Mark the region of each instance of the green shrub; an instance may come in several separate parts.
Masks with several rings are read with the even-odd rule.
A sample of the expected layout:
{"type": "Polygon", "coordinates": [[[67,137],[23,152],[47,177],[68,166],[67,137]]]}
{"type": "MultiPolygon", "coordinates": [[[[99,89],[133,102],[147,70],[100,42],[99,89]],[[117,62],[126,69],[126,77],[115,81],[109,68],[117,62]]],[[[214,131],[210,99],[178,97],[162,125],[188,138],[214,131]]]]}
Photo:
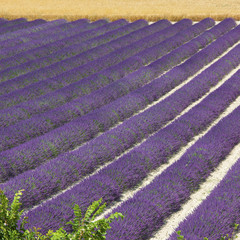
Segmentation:
{"type": "Polygon", "coordinates": [[[106,219],[102,219],[95,221],[96,216],[102,213],[106,207],[106,203],[100,206],[102,199],[94,202],[88,208],[85,215],[82,220],[82,214],[80,209],[77,203],[74,207],[74,212],[75,216],[74,220],[67,223],[72,225],[73,233],[67,233],[62,227],[55,232],[50,229],[45,236],[38,232],[41,229],[35,227],[31,230],[27,230],[23,227],[27,222],[27,217],[24,217],[21,221],[19,228],[18,225],[18,220],[19,222],[22,214],[23,214],[23,210],[19,212],[19,209],[21,204],[19,201],[24,190],[20,190],[15,196],[11,206],[9,206],[9,201],[1,189],[0,191],[0,239],[7,240],[13,240],[20,239],[29,240],[38,239],[45,240],[49,239],[56,240],[94,240],[101,240],[106,239],[105,235],[107,230],[111,228],[109,224],[116,218],[117,220],[120,216],[123,219],[124,216],[120,213],[115,213],[110,216],[106,219]]]}

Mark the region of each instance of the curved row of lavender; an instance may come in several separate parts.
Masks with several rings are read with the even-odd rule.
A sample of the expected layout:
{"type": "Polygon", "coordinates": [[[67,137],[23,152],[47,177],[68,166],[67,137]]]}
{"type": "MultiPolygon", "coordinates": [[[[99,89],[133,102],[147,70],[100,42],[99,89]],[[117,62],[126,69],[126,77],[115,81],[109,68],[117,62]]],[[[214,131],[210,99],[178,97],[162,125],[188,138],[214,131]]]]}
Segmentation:
{"type": "Polygon", "coordinates": [[[89,25],[89,21],[86,19],[81,19],[71,22],[67,22],[67,21],[63,19],[59,19],[57,20],[51,21],[41,25],[40,27],[33,29],[27,29],[24,31],[15,31],[12,36],[11,41],[10,39],[4,40],[0,40],[1,44],[0,49],[11,47],[13,47],[16,45],[20,46],[19,45],[36,39],[40,39],[45,40],[43,39],[50,35],[50,37],[60,33],[61,35],[62,31],[67,31],[69,31],[68,30],[78,26],[79,27],[85,25],[89,25]]]}
{"type": "MultiPolygon", "coordinates": [[[[45,24],[40,24],[35,26],[31,26],[27,25],[30,27],[24,29],[18,28],[17,27],[17,31],[14,31],[10,33],[1,34],[0,37],[0,42],[1,44],[0,49],[2,49],[11,46],[11,42],[16,39],[23,40],[21,41],[26,41],[23,37],[28,36],[26,35],[41,33],[46,30],[52,27],[53,26],[57,26],[66,23],[66,20],[61,19],[57,20],[48,22],[44,21],[39,21],[45,24]]],[[[19,44],[19,40],[18,42],[15,44],[19,44]]]]}
{"type": "MultiPolygon", "coordinates": [[[[159,32],[150,42],[150,38],[145,36],[150,35],[166,26],[165,23],[160,22],[158,26],[148,26],[148,31],[145,29],[137,32],[138,37],[132,37],[137,34],[129,34],[127,37],[118,39],[110,44],[105,44],[104,46],[100,46],[96,51],[100,51],[99,56],[97,55],[95,60],[92,61],[91,54],[87,55],[89,51],[78,54],[75,56],[60,62],[51,65],[47,68],[39,71],[38,70],[36,76],[33,72],[32,77],[38,79],[37,83],[31,85],[22,89],[20,89],[11,93],[0,97],[0,110],[28,100],[34,99],[49,92],[51,92],[76,81],[76,79],[70,77],[73,73],[79,72],[78,80],[79,80],[97,72],[120,62],[146,48],[146,44],[148,43],[150,47],[155,45],[165,39],[158,36],[159,32]],[[61,78],[62,85],[58,85],[54,84],[57,80],[59,83],[61,78]],[[41,75],[44,75],[44,79],[41,79],[41,75]],[[55,72],[56,78],[52,72],[55,72]],[[46,85],[50,85],[47,89],[46,85]],[[28,92],[32,94],[29,96],[28,92]],[[68,77],[64,76],[68,75],[68,77]]],[[[189,20],[183,20],[176,25],[180,25],[178,31],[188,27],[192,22],[189,20]]],[[[132,28],[132,31],[136,30],[133,25],[127,28],[132,28]]],[[[80,45],[81,51],[84,51],[80,45]]],[[[171,33],[171,37],[175,33],[171,33]]],[[[129,31],[128,29],[125,34],[129,31]]]]}
{"type": "MultiPolygon", "coordinates": [[[[140,87],[153,80],[157,76],[170,69],[169,68],[174,66],[195,53],[199,50],[199,46],[203,47],[209,43],[205,34],[202,35],[178,48],[160,59],[152,63],[146,67],[143,67],[131,74],[110,84],[105,87],[93,92],[90,94],[79,98],[60,107],[54,109],[54,112],[50,111],[40,114],[36,115],[25,121],[21,121],[12,126],[5,128],[0,132],[1,150],[4,150],[10,147],[13,147],[33,138],[33,137],[41,135],[77,117],[84,115],[93,110],[111,102],[124,95],[140,87]],[[65,108],[66,114],[62,115],[65,108]],[[157,66],[162,66],[158,70],[157,66]],[[155,71],[150,71],[152,67],[155,71]],[[198,44],[202,42],[202,45],[198,44]]],[[[214,52],[211,56],[213,60],[217,56],[213,54],[219,54],[221,53],[214,50],[214,52]]],[[[208,49],[203,51],[202,55],[209,51],[208,49]]],[[[222,46],[221,51],[224,51],[224,46],[221,42],[222,46]]],[[[212,50],[213,46],[211,46],[212,50]]],[[[203,57],[199,57],[199,59],[203,57]]]]}
{"type": "MultiPolygon", "coordinates": [[[[30,222],[29,226],[41,226],[43,233],[48,229],[54,229],[63,224],[66,229],[71,230],[64,223],[73,217],[73,213],[69,210],[77,203],[85,211],[89,203],[101,197],[110,205],[114,201],[118,201],[123,192],[137,186],[150,172],[165,163],[194,137],[200,133],[223,112],[230,103],[235,100],[240,93],[240,71],[221,87],[212,93],[199,104],[175,121],[166,127],[160,130],[153,136],[149,138],[143,143],[118,159],[92,176],[84,180],[68,191],[49,201],[37,208],[27,213],[30,222]]],[[[230,116],[215,127],[217,133],[222,133],[223,137],[218,138],[218,144],[214,143],[215,138],[211,137],[212,129],[205,137],[208,144],[196,144],[188,150],[186,154],[178,161],[170,166],[166,171],[166,180],[164,173],[155,179],[153,183],[137,193],[134,198],[124,203],[119,207],[114,210],[122,213],[127,218],[122,222],[114,223],[108,235],[109,239],[145,239],[151,236],[152,232],[162,226],[165,218],[180,208],[180,205],[187,200],[191,192],[198,187],[195,185],[204,179],[214,168],[214,160],[218,163],[222,158],[222,154],[227,154],[240,140],[240,106],[234,111],[235,117],[230,116]],[[197,148],[202,155],[210,158],[214,158],[211,163],[196,161],[200,166],[196,166],[193,164],[186,165],[194,154],[197,148]],[[213,151],[212,146],[221,151],[220,157],[213,151]],[[219,127],[222,123],[226,130],[219,127]],[[195,174],[194,170],[203,173],[195,174]],[[185,182],[180,178],[185,176],[185,182]],[[185,159],[184,163],[180,160],[185,159]],[[186,160],[187,156],[191,158],[186,160]],[[226,125],[230,125],[226,129],[226,125]]],[[[189,88],[188,94],[194,96],[197,91],[202,91],[198,87],[200,80],[195,83],[196,92],[189,88]]],[[[187,100],[187,91],[179,91],[179,95],[184,96],[187,100]]],[[[40,185],[46,190],[49,185],[40,185]]],[[[32,189],[36,188],[33,183],[32,189]]],[[[178,99],[171,100],[177,102],[178,99]]],[[[53,179],[57,182],[58,178],[53,179]]],[[[69,169],[65,167],[65,171],[69,169]]]]}
{"type": "Polygon", "coordinates": [[[21,23],[26,22],[27,22],[27,19],[23,18],[19,18],[17,19],[11,20],[9,21],[5,19],[3,19],[2,18],[0,27],[1,29],[3,28],[7,28],[21,23]]]}
{"type": "Polygon", "coordinates": [[[2,28],[0,28],[0,42],[3,39],[7,39],[12,37],[12,36],[16,30],[19,31],[23,31],[25,29],[36,29],[43,24],[47,22],[46,21],[42,19],[38,19],[30,22],[23,22],[16,25],[14,23],[14,25],[2,28]]]}
{"type": "MultiPolygon", "coordinates": [[[[38,47],[47,43],[49,43],[47,40],[46,42],[40,39],[40,41],[34,40],[32,40],[32,41],[15,46],[6,48],[7,49],[1,49],[0,52],[0,59],[1,59],[13,56],[17,53],[20,53],[25,51],[31,49],[38,47]]],[[[83,29],[91,29],[92,26],[93,28],[97,25],[104,25],[108,23],[106,20],[101,20],[97,22],[92,24],[88,24],[81,27],[79,28],[84,28],[79,31],[81,32],[76,31],[78,32],[76,33],[82,34],[80,33],[84,30],[83,29]]],[[[62,34],[62,38],[66,38],[66,36],[63,32],[62,34]]],[[[69,36],[73,35],[74,32],[72,31],[71,30],[72,34],[69,36]]],[[[5,39],[3,39],[1,40],[5,42],[5,39]]],[[[93,31],[92,32],[93,34],[93,31]]]]}
{"type": "MultiPolygon", "coordinates": [[[[232,233],[234,228],[233,228],[235,223],[240,222],[240,195],[239,191],[240,187],[240,159],[232,166],[232,167],[221,181],[219,185],[213,190],[206,200],[201,203],[199,207],[178,226],[178,229],[181,229],[181,234],[187,239],[197,240],[201,240],[206,236],[209,240],[214,239],[218,239],[222,236],[230,235],[228,237],[233,237],[232,233]]],[[[168,240],[175,240],[178,238],[175,232],[168,240]]]]}
{"type": "MultiPolygon", "coordinates": [[[[29,48],[29,42],[31,39],[25,37],[29,35],[29,34],[23,36],[24,41],[27,41],[27,43],[23,43],[19,46],[23,52],[15,53],[12,57],[8,57],[0,60],[1,70],[21,64],[33,59],[38,58],[45,56],[66,46],[68,46],[68,41],[69,41],[71,45],[71,36],[79,37],[82,36],[83,38],[83,32],[87,32],[87,35],[93,35],[93,38],[97,34],[101,35],[98,31],[95,34],[94,30],[99,28],[108,26],[108,22],[105,20],[99,20],[92,23],[83,23],[76,26],[72,29],[68,29],[57,34],[53,32],[52,34],[46,36],[46,40],[40,36],[40,45],[42,41],[43,46],[38,47],[38,45],[31,44],[29,48]],[[67,41],[64,41],[64,39],[69,40],[67,41]],[[18,61],[14,60],[18,59],[18,61]]],[[[9,40],[9,42],[13,41],[17,38],[13,38],[15,39],[9,40]]],[[[32,41],[39,39],[33,38],[32,41]]],[[[1,42],[4,44],[7,40],[1,42]]],[[[14,52],[14,45],[12,49],[14,52]]]]}
{"type": "MultiPolygon", "coordinates": [[[[14,107],[0,111],[1,115],[0,120],[0,126],[7,126],[16,123],[17,121],[29,118],[32,114],[42,112],[61,105],[74,99],[90,93],[95,90],[108,84],[124,76],[123,70],[117,75],[118,68],[124,68],[128,75],[129,61],[136,61],[136,57],[138,58],[139,66],[138,68],[155,60],[166,54],[170,51],[180,46],[185,42],[192,39],[197,31],[200,32],[196,25],[182,32],[162,42],[160,36],[160,43],[155,46],[148,48],[125,61],[119,63],[119,64],[104,70],[87,78],[84,78],[84,74],[92,65],[92,63],[79,68],[73,69],[73,70],[61,75],[61,81],[67,83],[75,81],[76,82],[68,86],[55,92],[36,99],[34,100],[19,104],[14,107]],[[78,69],[81,72],[77,72],[78,69]]],[[[220,35],[229,30],[234,26],[232,21],[226,21],[222,31],[217,27],[216,31],[212,33],[206,33],[206,39],[214,39],[215,36],[219,36],[219,31],[221,32],[220,35]]],[[[54,84],[54,86],[58,86],[60,75],[58,77],[44,81],[45,85],[42,86],[46,88],[46,84],[50,85],[49,88],[54,84]],[[50,84],[50,80],[52,80],[52,84],[50,84]]],[[[98,61],[100,66],[101,66],[102,61],[98,61]]],[[[108,55],[107,56],[99,60],[104,60],[108,55]]],[[[112,56],[116,58],[115,54],[112,56]]],[[[116,53],[122,52],[118,51],[116,53]]]]}
{"type": "MultiPolygon", "coordinates": [[[[89,140],[95,136],[100,132],[105,131],[116,123],[120,121],[120,120],[116,113],[119,104],[113,103],[111,107],[107,106],[84,116],[76,119],[68,124],[66,124],[62,127],[52,131],[44,135],[29,141],[15,148],[1,153],[1,166],[4,166],[5,174],[1,173],[1,179],[8,178],[17,174],[21,173],[24,169],[27,170],[20,162],[27,160],[31,164],[27,167],[31,168],[35,165],[32,165],[36,158],[40,164],[40,159],[47,159],[58,155],[66,151],[70,150],[84,142],[89,140]],[[16,159],[19,163],[17,169],[12,166],[10,168],[10,159],[16,159]],[[67,142],[66,138],[70,138],[67,142]],[[9,162],[5,162],[7,158],[9,162]],[[24,151],[24,154],[19,153],[24,151]]],[[[179,61],[185,56],[179,53],[187,54],[192,53],[192,46],[185,48],[183,47],[178,50],[178,58],[173,53],[174,59],[170,58],[173,61],[179,61]]],[[[141,79],[137,78],[136,80],[132,77],[133,78],[128,78],[123,82],[127,88],[126,94],[133,89],[132,82],[136,81],[136,87],[139,80],[141,79]]],[[[232,45],[236,40],[228,37],[229,40],[224,43],[224,39],[220,39],[219,44],[219,48],[224,46],[232,45]]],[[[149,77],[141,72],[142,80],[145,84],[149,81],[149,77]]],[[[216,49],[217,44],[215,44],[213,50],[217,53],[216,49]]],[[[157,67],[159,63],[155,62],[155,67],[157,67]]],[[[205,54],[203,51],[203,57],[205,54]]]]}
{"type": "MultiPolygon", "coordinates": [[[[73,36],[71,36],[70,41],[65,41],[69,39],[68,34],[66,35],[56,33],[42,39],[34,40],[27,42],[27,46],[31,45],[36,46],[30,51],[26,51],[21,54],[21,58],[25,56],[37,56],[31,60],[33,61],[28,61],[24,64],[19,65],[6,68],[2,67],[1,76],[2,74],[0,81],[2,82],[8,79],[15,78],[23,74],[37,69],[45,66],[50,60],[49,65],[62,58],[67,58],[68,54],[69,56],[74,55],[73,49],[68,47],[76,45],[76,51],[75,56],[78,52],[78,46],[82,47],[81,51],[85,50],[86,45],[91,49],[91,45],[88,46],[86,41],[94,39],[96,45],[100,45],[105,40],[100,37],[104,36],[106,38],[105,42],[110,41],[109,37],[116,38],[120,36],[128,33],[128,30],[132,31],[136,30],[141,27],[146,26],[146,22],[140,20],[133,23],[128,23],[123,20],[119,20],[99,27],[98,28],[89,30],[90,26],[92,29],[96,24],[82,24],[80,21],[79,26],[74,25],[74,28],[69,31],[73,36]],[[52,54],[57,51],[59,53],[63,48],[67,49],[72,52],[63,51],[66,53],[61,55],[59,54],[55,56],[52,54]],[[41,42],[42,46],[37,48],[38,44],[36,44],[36,41],[41,42]],[[53,41],[60,38],[62,35],[63,39],[57,41],[53,41]],[[51,43],[47,43],[47,39],[51,40],[51,43]],[[78,35],[76,32],[75,28],[77,28],[78,35]],[[47,57],[43,58],[45,54],[47,57]],[[123,33],[120,31],[122,29],[123,33]],[[107,35],[104,33],[108,33],[107,35]],[[67,42],[67,44],[63,43],[67,42]],[[62,46],[62,48],[59,47],[62,46]]],[[[12,62],[11,57],[1,60],[1,65],[5,65],[12,62]]],[[[8,47],[5,51],[9,51],[8,47]]]]}
{"type": "MultiPolygon", "coordinates": [[[[33,78],[32,83],[40,81],[58,75],[63,72],[92,61],[113,51],[128,45],[149,35],[159,31],[169,26],[169,22],[165,21],[160,21],[150,26],[146,26],[145,22],[139,21],[135,22],[108,32],[106,34],[75,44],[60,50],[42,58],[30,61],[17,67],[12,67],[0,72],[3,78],[10,79],[8,74],[14,73],[14,74],[18,73],[22,74],[27,72],[31,72],[20,77],[16,77],[10,81],[1,83],[0,87],[5,86],[4,90],[8,92],[13,91],[11,88],[13,84],[15,89],[23,88],[23,86],[27,86],[24,82],[28,79],[33,78]],[[61,69],[59,61],[61,60],[63,65],[61,69]],[[43,67],[45,67],[38,71],[33,71],[43,67]]],[[[31,83],[28,80],[28,85],[31,83]]]]}
{"type": "MultiPolygon", "coordinates": [[[[54,96],[57,101],[54,102],[55,106],[54,107],[58,106],[77,97],[76,92],[70,93],[73,89],[77,89],[77,86],[79,83],[82,85],[88,83],[84,89],[83,86],[78,87],[83,90],[77,95],[82,94],[79,96],[89,93],[86,88],[90,87],[94,90],[98,89],[100,86],[93,84],[92,82],[98,75],[98,79],[102,79],[102,83],[101,86],[107,85],[111,81],[117,78],[125,76],[122,70],[120,74],[116,74],[117,64],[119,62],[123,65],[126,73],[130,73],[129,72],[131,68],[128,63],[130,59],[126,57],[128,60],[122,61],[116,57],[115,53],[121,52],[117,50],[113,54],[109,54],[104,57],[99,59],[96,64],[92,65],[95,61],[84,65],[62,74],[60,76],[42,81],[37,84],[30,85],[29,87],[23,89],[15,92],[25,93],[23,92],[35,88],[35,97],[37,93],[37,86],[42,85],[42,90],[45,86],[46,90],[44,91],[50,91],[52,86],[56,88],[62,87],[57,84],[61,81],[63,85],[69,85],[69,87],[61,89],[54,94],[52,93],[41,97],[34,100],[19,104],[14,107],[6,109],[1,111],[1,117],[4,122],[7,120],[8,121],[7,125],[9,125],[8,119],[11,121],[29,118],[30,111],[28,114],[25,110],[30,108],[24,105],[31,104],[32,106],[36,105],[42,106],[42,112],[52,108],[53,108],[51,101],[47,107],[47,99],[50,98],[49,102],[54,96]],[[112,69],[106,65],[103,71],[98,72],[96,68],[101,68],[102,63],[103,62],[99,60],[104,60],[108,57],[115,57],[115,62],[109,65],[113,65],[112,69]],[[89,71],[94,66],[97,74],[89,73],[90,77],[84,77],[89,71]],[[68,92],[68,96],[64,99],[63,93],[61,93],[61,97],[57,99],[57,98],[62,90],[68,92]],[[11,118],[11,111],[15,113],[13,118],[11,118]],[[76,82],[75,86],[69,84],[72,82],[76,82]],[[17,108],[20,116],[18,117],[16,112],[17,108]],[[44,107],[41,103],[44,98],[44,107]],[[38,100],[40,104],[36,104],[38,100]],[[22,105],[22,111],[20,110],[22,105]],[[50,86],[47,88],[48,84],[50,86]]],[[[164,55],[171,50],[182,44],[184,39],[187,38],[182,36],[178,41],[171,41],[169,44],[166,42],[162,44],[161,43],[156,46],[161,47],[165,47],[159,52],[157,57],[151,52],[152,48],[146,49],[147,51],[140,52],[142,56],[147,54],[153,57],[147,61],[152,61],[155,59],[164,55]]],[[[143,66],[142,60],[138,57],[139,66],[143,66]]],[[[127,51],[126,55],[127,54],[131,56],[131,51],[129,54],[127,51]]],[[[25,95],[21,94],[18,98],[19,100],[21,96],[25,95]]],[[[41,111],[40,109],[37,109],[37,113],[41,111]]],[[[158,37],[160,42],[161,42],[161,37],[158,37]]],[[[136,60],[137,53],[134,58],[136,62],[136,60]]],[[[123,55],[122,59],[126,58],[123,55]]],[[[15,96],[13,93],[11,95],[15,96]]],[[[29,96],[24,97],[26,98],[29,96]]]]}
{"type": "Polygon", "coordinates": [[[4,24],[5,23],[9,21],[3,18],[0,18],[0,26],[1,28],[4,24]]]}
{"type": "MultiPolygon", "coordinates": [[[[111,24],[102,26],[95,29],[94,34],[88,34],[93,31],[93,29],[89,31],[81,31],[81,33],[79,37],[75,36],[72,41],[64,41],[69,38],[68,36],[62,40],[45,45],[39,48],[36,48],[30,51],[26,51],[19,56],[15,56],[21,60],[27,57],[30,57],[29,61],[25,64],[21,64],[16,67],[10,67],[9,70],[16,69],[29,65],[29,70],[30,72],[19,77],[15,77],[7,81],[0,83],[1,91],[1,95],[6,94],[13,91],[24,87],[29,85],[33,83],[48,78],[44,74],[43,70],[31,72],[30,67],[31,63],[33,65],[40,60],[44,59],[48,61],[43,63],[47,66],[48,62],[50,61],[49,65],[51,65],[51,61],[59,61],[62,59],[70,57],[77,53],[86,51],[99,45],[104,41],[110,41],[109,37],[115,38],[118,36],[110,35],[109,34],[115,31],[111,29],[118,27],[118,25],[122,23],[114,23],[114,25],[111,24]],[[81,47],[83,48],[75,52],[70,45],[81,47]],[[76,37],[78,40],[79,44],[74,44],[76,37]],[[58,53],[58,57],[54,55],[56,51],[58,53]],[[43,55],[50,55],[47,59],[43,55]],[[64,51],[61,55],[59,50],[64,51]],[[98,34],[100,36],[93,37],[98,34]],[[33,59],[31,62],[31,57],[33,59]],[[69,50],[70,52],[66,51],[69,50]],[[99,34],[102,33],[102,35],[99,34]],[[73,42],[73,44],[70,43],[73,42]]],[[[146,25],[145,22],[137,22],[132,24],[135,25],[135,28],[140,28],[146,25]]],[[[4,65],[3,61],[11,60],[10,62],[16,63],[13,58],[8,58],[0,61],[0,65],[4,65]]],[[[121,27],[116,29],[119,36],[119,31],[121,28],[123,32],[120,31],[120,33],[125,34],[128,29],[122,28],[121,27]]],[[[47,75],[51,74],[50,69],[47,75]]],[[[134,27],[131,25],[126,28],[134,27]]],[[[83,30],[85,28],[78,28],[83,30]]],[[[2,71],[3,74],[6,71],[2,71]]]]}
{"type": "MultiPolygon", "coordinates": [[[[138,23],[138,28],[147,24],[144,22],[138,21],[134,23],[128,24],[124,21],[119,20],[108,24],[104,23],[104,25],[99,22],[86,25],[81,24],[78,28],[77,26],[69,32],[74,36],[70,36],[63,34],[54,34],[53,37],[44,38],[44,40],[33,40],[28,42],[24,44],[29,48],[30,44],[34,47],[29,51],[23,48],[24,52],[21,54],[20,59],[25,56],[35,56],[36,60],[45,56],[53,53],[62,49],[73,45],[74,44],[82,44],[82,52],[84,49],[84,42],[90,39],[96,38],[97,36],[101,36],[106,33],[108,33],[121,27],[127,25],[131,29],[131,25],[135,26],[137,28],[138,23]],[[36,44],[36,41],[40,42],[42,46],[40,47],[36,47],[40,44],[36,44]],[[51,43],[46,43],[46,38],[52,41],[51,43]],[[57,41],[53,41],[56,37],[62,39],[57,41]],[[74,31],[75,28],[79,30],[74,31]],[[100,24],[100,27],[97,26],[100,24]]],[[[21,68],[22,62],[19,66],[14,66],[6,69],[3,67],[1,72],[6,75],[1,78],[1,82],[5,81],[9,75],[9,79],[11,78],[15,78],[23,73],[17,68],[21,68]],[[16,68],[16,72],[10,71],[16,68]],[[8,70],[10,70],[9,73],[8,75],[8,70]]],[[[12,63],[12,57],[1,60],[1,65],[3,66],[7,63],[12,63]]],[[[26,69],[26,73],[31,71],[31,62],[30,62],[28,72],[26,69]]],[[[11,49],[7,48],[3,50],[9,53],[11,49]]],[[[25,67],[26,65],[29,61],[26,61],[25,67]]],[[[13,53],[16,51],[13,49],[13,53]]],[[[41,61],[38,62],[41,63],[41,61]]]]}
{"type": "MultiPolygon", "coordinates": [[[[64,154],[30,171],[25,172],[12,179],[4,184],[0,185],[5,191],[8,196],[12,199],[15,191],[23,188],[29,190],[27,196],[22,198],[23,207],[30,207],[35,204],[59,190],[65,188],[93,171],[100,165],[114,159],[120,153],[132,147],[154,132],[158,131],[166,122],[173,119],[193,102],[201,97],[215,84],[225,75],[240,63],[239,52],[240,54],[240,44],[218,61],[183,87],[163,101],[157,104],[153,107],[134,117],[129,119],[122,124],[111,130],[106,132],[101,136],[89,142],[76,151],[64,154]],[[181,96],[190,90],[194,89],[193,95],[181,96]],[[209,83],[206,77],[212,76],[217,75],[209,83]],[[205,87],[201,90],[197,89],[200,84],[205,87]],[[48,187],[43,190],[42,185],[48,187]],[[66,173],[66,166],[72,166],[68,168],[66,173]],[[111,151],[106,152],[110,147],[111,151]],[[147,118],[148,124],[145,123],[147,118]],[[85,167],[82,169],[83,163],[85,167]],[[204,84],[204,78],[206,83],[204,84]]],[[[184,65],[179,68],[182,72],[188,67],[192,69],[192,73],[183,74],[179,77],[179,71],[172,71],[160,78],[123,98],[115,104],[116,113],[121,120],[132,115],[138,108],[142,109],[157,98],[161,96],[161,91],[166,93],[170,89],[164,89],[164,84],[166,87],[166,80],[186,78],[198,70],[196,63],[201,54],[191,59],[184,65]],[[142,99],[138,97],[142,95],[142,99]],[[117,110],[116,106],[119,106],[117,110]],[[192,62],[195,64],[188,63],[192,62]]],[[[233,96],[227,101],[232,101],[237,97],[238,89],[234,89],[233,96]]],[[[213,53],[209,51],[209,57],[213,53]]],[[[111,109],[110,105],[105,107],[111,109]]],[[[106,119],[110,118],[108,114],[106,119]]]]}

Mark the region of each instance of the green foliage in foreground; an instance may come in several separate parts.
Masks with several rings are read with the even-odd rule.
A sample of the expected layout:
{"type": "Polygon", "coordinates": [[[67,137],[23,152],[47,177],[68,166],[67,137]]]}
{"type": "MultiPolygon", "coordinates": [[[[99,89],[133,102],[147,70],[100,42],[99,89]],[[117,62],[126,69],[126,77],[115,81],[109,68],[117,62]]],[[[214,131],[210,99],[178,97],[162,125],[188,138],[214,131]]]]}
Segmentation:
{"type": "MultiPolygon", "coordinates": [[[[15,197],[10,207],[9,205],[9,201],[1,189],[0,190],[0,239],[7,240],[50,240],[102,240],[106,239],[106,231],[111,228],[109,224],[116,218],[117,220],[120,216],[123,220],[124,216],[120,213],[113,213],[110,217],[106,219],[102,219],[95,221],[96,216],[101,214],[106,207],[106,203],[100,206],[102,198],[97,201],[93,202],[91,206],[89,206],[84,217],[82,219],[82,214],[80,208],[77,204],[74,207],[74,212],[75,216],[74,220],[67,223],[72,225],[73,233],[67,233],[63,228],[59,228],[56,232],[49,230],[47,234],[43,235],[39,232],[40,228],[33,227],[33,230],[27,230],[23,227],[27,222],[27,217],[23,218],[19,226],[17,224],[23,213],[23,209],[20,213],[19,210],[21,204],[19,201],[24,190],[21,190],[15,194],[15,197]]],[[[177,231],[178,236],[177,239],[180,240],[187,240],[181,235],[181,231],[177,231]]],[[[222,237],[218,240],[232,240],[235,238],[229,238],[228,233],[227,236],[222,237]]],[[[237,231],[239,224],[235,224],[234,229],[233,236],[237,231]]],[[[209,240],[206,237],[202,240],[209,240]]]]}
{"type": "Polygon", "coordinates": [[[39,228],[35,228],[35,226],[33,230],[26,230],[23,226],[27,223],[26,218],[28,217],[24,217],[21,222],[19,228],[17,224],[20,218],[23,213],[23,209],[20,213],[19,210],[21,204],[19,201],[24,190],[20,190],[15,196],[11,206],[8,205],[9,201],[4,194],[2,190],[0,190],[0,239],[7,240],[17,240],[15,239],[31,240],[35,239],[42,240],[52,239],[53,240],[94,240],[101,240],[106,239],[105,235],[107,230],[111,228],[109,225],[116,217],[117,220],[120,216],[123,219],[124,216],[120,213],[115,213],[106,219],[102,219],[95,221],[96,216],[102,213],[106,207],[106,203],[100,206],[102,199],[94,202],[88,208],[85,215],[82,220],[82,214],[80,209],[77,203],[74,207],[74,212],[75,216],[74,220],[67,223],[72,225],[73,233],[67,233],[62,227],[55,232],[50,229],[45,236],[38,232],[39,228]]]}

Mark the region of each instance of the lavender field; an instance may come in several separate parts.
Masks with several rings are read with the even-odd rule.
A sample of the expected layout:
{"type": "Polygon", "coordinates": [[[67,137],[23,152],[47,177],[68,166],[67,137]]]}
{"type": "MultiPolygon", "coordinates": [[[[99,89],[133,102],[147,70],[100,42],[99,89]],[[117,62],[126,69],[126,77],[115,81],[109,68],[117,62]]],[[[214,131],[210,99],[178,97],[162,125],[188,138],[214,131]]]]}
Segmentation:
{"type": "Polygon", "coordinates": [[[176,240],[178,229],[187,240],[203,240],[204,236],[211,240],[216,240],[227,234],[232,237],[234,223],[240,224],[240,24],[230,17],[218,23],[208,17],[196,23],[187,18],[174,23],[164,19],[153,23],[142,20],[131,22],[122,19],[111,22],[103,19],[92,22],[84,18],[69,23],[63,19],[47,21],[41,19],[30,21],[22,18],[13,20],[0,19],[0,187],[11,201],[18,190],[25,189],[21,198],[22,208],[29,221],[26,228],[40,227],[42,233],[62,227],[70,232],[71,226],[65,224],[74,218],[73,205],[78,204],[84,214],[91,203],[101,198],[107,205],[106,211],[99,217],[106,217],[115,212],[121,212],[126,218],[113,223],[106,236],[106,240],[176,240]]]}

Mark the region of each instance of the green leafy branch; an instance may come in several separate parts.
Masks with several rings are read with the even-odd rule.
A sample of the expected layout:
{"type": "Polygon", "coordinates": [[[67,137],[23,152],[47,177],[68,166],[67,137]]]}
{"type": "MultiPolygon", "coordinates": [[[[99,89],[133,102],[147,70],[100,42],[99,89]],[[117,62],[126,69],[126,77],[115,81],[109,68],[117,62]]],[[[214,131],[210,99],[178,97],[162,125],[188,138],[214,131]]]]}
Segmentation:
{"type": "Polygon", "coordinates": [[[14,199],[10,207],[9,205],[9,201],[1,189],[0,192],[0,239],[7,240],[17,240],[15,239],[31,240],[35,239],[42,240],[49,240],[47,239],[56,240],[102,240],[106,239],[106,231],[111,228],[110,223],[119,218],[123,219],[125,217],[120,213],[115,213],[110,216],[106,219],[102,219],[94,221],[96,217],[102,213],[106,207],[106,202],[101,206],[102,198],[97,201],[93,202],[88,208],[86,212],[84,217],[82,219],[82,214],[79,206],[76,204],[73,209],[74,209],[75,218],[71,221],[67,222],[67,224],[71,224],[73,229],[73,233],[68,233],[62,228],[60,228],[56,231],[49,230],[45,236],[39,232],[40,228],[33,227],[33,230],[25,229],[24,225],[27,223],[27,217],[24,217],[21,222],[19,228],[17,223],[20,219],[22,214],[23,214],[23,210],[19,212],[19,209],[21,205],[20,200],[23,190],[18,191],[15,195],[14,199]]]}

